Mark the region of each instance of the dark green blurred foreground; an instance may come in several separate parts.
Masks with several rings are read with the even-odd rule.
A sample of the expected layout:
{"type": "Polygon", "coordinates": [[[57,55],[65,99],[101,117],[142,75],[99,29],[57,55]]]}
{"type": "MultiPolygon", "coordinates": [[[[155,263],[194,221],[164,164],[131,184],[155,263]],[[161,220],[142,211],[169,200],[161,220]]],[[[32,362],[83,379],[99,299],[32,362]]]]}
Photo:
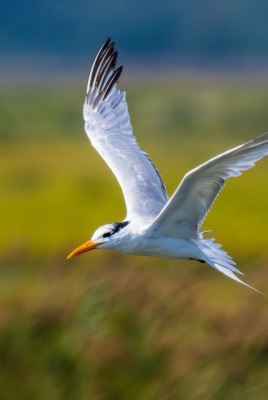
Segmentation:
{"type": "MultiPolygon", "coordinates": [[[[103,251],[89,253],[67,262],[65,257],[75,247],[89,238],[94,230],[101,224],[123,219],[125,210],[119,186],[110,171],[91,147],[84,133],[81,112],[85,82],[50,84],[21,86],[2,84],[0,98],[1,113],[0,130],[1,145],[0,152],[1,231],[0,268],[0,400],[104,400],[251,399],[265,400],[268,395],[268,299],[231,281],[208,266],[189,261],[174,261],[125,256],[103,251]]],[[[126,87],[133,126],[139,143],[150,155],[162,173],[170,193],[174,190],[185,172],[214,155],[246,141],[268,130],[268,84],[256,80],[251,82],[203,77],[175,76],[168,78],[135,79],[120,85],[126,87]]],[[[268,209],[268,160],[264,160],[240,178],[230,180],[214,206],[203,228],[213,230],[212,234],[236,260],[239,268],[246,273],[245,280],[268,295],[268,209]]]]}

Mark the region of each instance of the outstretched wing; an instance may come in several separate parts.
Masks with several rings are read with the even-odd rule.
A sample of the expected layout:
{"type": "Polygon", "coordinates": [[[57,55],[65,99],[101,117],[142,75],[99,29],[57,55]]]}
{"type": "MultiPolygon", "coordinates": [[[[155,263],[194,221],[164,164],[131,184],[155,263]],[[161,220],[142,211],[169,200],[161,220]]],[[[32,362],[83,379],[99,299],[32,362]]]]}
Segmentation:
{"type": "Polygon", "coordinates": [[[227,178],[240,175],[242,170],[246,170],[254,166],[256,161],[268,155],[268,132],[253,140],[219,155],[187,173],[179,186],[164,208],[152,223],[151,228],[152,228],[163,234],[172,236],[192,238],[198,236],[197,232],[216,198],[223,187],[227,178]]]}
{"type": "Polygon", "coordinates": [[[114,49],[114,45],[109,38],[100,49],[93,62],[89,76],[83,113],[85,121],[85,130],[92,144],[109,166],[116,177],[122,189],[126,203],[128,220],[138,219],[147,222],[155,218],[166,203],[168,198],[164,184],[158,172],[146,153],[140,149],[132,133],[132,128],[124,93],[115,88],[122,71],[122,67],[116,68],[117,53],[114,49]]]}

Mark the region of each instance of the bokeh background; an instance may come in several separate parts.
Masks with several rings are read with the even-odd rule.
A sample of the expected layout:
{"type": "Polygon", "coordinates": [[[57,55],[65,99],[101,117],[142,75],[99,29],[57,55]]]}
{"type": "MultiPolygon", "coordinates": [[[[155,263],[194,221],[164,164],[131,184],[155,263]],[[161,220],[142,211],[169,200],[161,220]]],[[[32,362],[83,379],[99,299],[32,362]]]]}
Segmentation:
{"type": "MultiPolygon", "coordinates": [[[[72,0],[43,2],[32,0],[26,2],[1,0],[0,63],[0,222],[0,398],[4,400],[103,400],[252,399],[265,400],[268,395],[268,299],[233,282],[206,265],[190,261],[173,261],[123,255],[97,250],[66,262],[67,254],[90,237],[98,225],[124,219],[125,207],[120,189],[113,175],[90,145],[83,129],[82,110],[87,74],[93,56],[106,38],[112,35],[120,54],[118,62],[126,66],[119,86],[126,91],[133,127],[139,143],[150,155],[161,172],[171,195],[185,172],[214,155],[268,131],[268,3],[263,0],[210,1],[108,1],[72,0]]],[[[262,160],[256,167],[237,179],[230,180],[204,223],[203,229],[213,229],[211,234],[234,257],[247,282],[268,295],[268,210],[268,160],[262,160]]]]}

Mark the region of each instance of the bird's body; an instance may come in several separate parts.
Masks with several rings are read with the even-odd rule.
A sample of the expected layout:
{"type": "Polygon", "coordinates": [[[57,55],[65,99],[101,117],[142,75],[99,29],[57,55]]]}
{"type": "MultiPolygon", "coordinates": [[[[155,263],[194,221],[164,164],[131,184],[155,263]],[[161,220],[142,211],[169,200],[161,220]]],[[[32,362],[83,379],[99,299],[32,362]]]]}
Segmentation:
{"type": "MultiPolygon", "coordinates": [[[[169,237],[159,236],[154,230],[150,229],[150,226],[135,226],[135,223],[129,222],[129,224],[123,228],[117,236],[115,233],[113,241],[108,241],[99,246],[101,248],[113,249],[122,253],[135,255],[152,256],[174,259],[185,258],[200,258],[201,254],[199,249],[191,240],[175,237],[169,237]]],[[[99,235],[98,233],[95,240],[98,240],[99,235]]],[[[108,224],[107,229],[105,225],[106,232],[109,228],[108,224]]]]}
{"type": "Polygon", "coordinates": [[[248,286],[234,274],[241,273],[235,266],[234,261],[210,238],[204,238],[199,230],[210,208],[224,185],[227,178],[240,175],[242,170],[246,170],[254,166],[255,162],[268,154],[268,133],[219,155],[199,166],[186,174],[173,196],[169,199],[163,182],[159,173],[145,152],[140,149],[133,134],[124,93],[117,89],[116,85],[122,71],[122,67],[115,69],[117,54],[114,50],[114,44],[108,39],[101,48],[95,58],[89,76],[86,97],[83,111],[86,132],[92,144],[110,167],[120,184],[126,201],[127,215],[124,221],[105,225],[97,229],[90,240],[72,252],[68,257],[69,258],[95,248],[106,248],[129,254],[163,257],[173,259],[195,259],[209,264],[224,274],[248,286]]]}

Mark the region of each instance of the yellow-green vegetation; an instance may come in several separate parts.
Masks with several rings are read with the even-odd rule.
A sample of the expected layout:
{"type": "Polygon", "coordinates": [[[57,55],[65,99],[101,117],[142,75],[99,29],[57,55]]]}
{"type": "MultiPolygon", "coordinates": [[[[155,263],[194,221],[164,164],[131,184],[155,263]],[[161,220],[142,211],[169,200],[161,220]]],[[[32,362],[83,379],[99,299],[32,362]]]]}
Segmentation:
{"type": "MultiPolygon", "coordinates": [[[[99,250],[66,262],[66,256],[75,247],[88,239],[98,225],[124,219],[125,208],[120,189],[113,175],[90,145],[84,132],[81,111],[83,99],[84,81],[76,80],[50,84],[48,78],[44,84],[2,84],[0,98],[1,113],[0,130],[0,196],[1,200],[0,297],[0,399],[9,400],[113,400],[242,399],[268,399],[268,334],[267,299],[231,281],[208,266],[190,261],[172,261],[153,258],[125,256],[99,250]]],[[[161,172],[170,194],[174,190],[185,172],[211,157],[231,147],[242,143],[268,130],[268,85],[257,79],[212,78],[207,76],[174,75],[167,77],[135,77],[121,85],[125,87],[134,130],[139,143],[150,155],[161,172]]],[[[214,230],[211,234],[236,260],[239,268],[247,274],[244,280],[268,294],[268,209],[268,160],[263,160],[241,177],[229,180],[202,228],[214,230]]]]}

